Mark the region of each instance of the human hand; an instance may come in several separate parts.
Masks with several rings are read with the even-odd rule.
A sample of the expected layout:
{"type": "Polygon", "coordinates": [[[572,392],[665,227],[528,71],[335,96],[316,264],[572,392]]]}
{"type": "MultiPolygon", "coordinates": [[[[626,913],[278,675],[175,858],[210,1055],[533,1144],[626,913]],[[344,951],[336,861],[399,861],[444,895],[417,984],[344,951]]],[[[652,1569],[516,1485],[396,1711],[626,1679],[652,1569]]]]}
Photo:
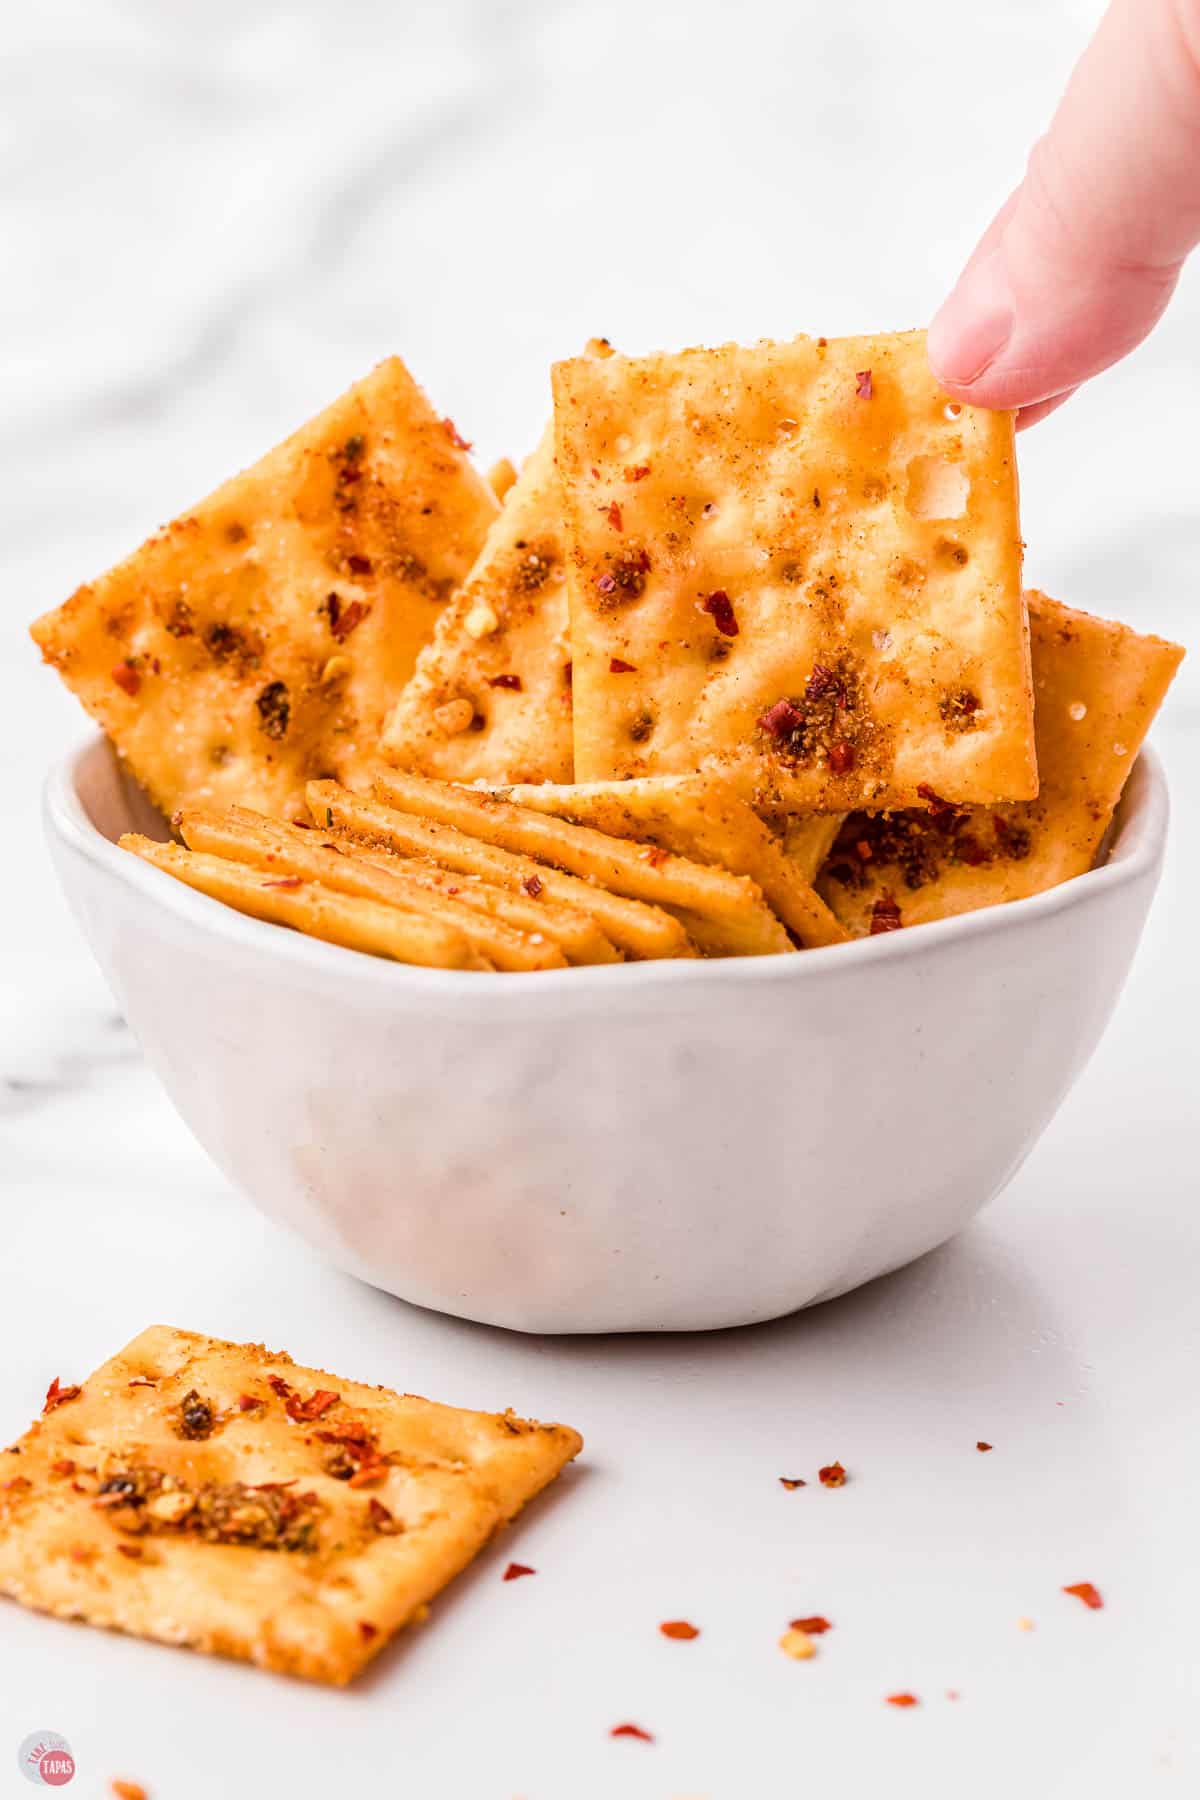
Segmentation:
{"type": "Polygon", "coordinates": [[[948,391],[973,405],[1020,409],[1019,426],[1034,423],[1063,402],[1080,384],[1123,358],[1150,332],[1168,303],[1189,250],[1200,240],[1200,0],[1115,0],[1074,72],[1047,134],[1034,147],[1024,179],[991,224],[928,331],[929,358],[935,376],[948,391]]]}

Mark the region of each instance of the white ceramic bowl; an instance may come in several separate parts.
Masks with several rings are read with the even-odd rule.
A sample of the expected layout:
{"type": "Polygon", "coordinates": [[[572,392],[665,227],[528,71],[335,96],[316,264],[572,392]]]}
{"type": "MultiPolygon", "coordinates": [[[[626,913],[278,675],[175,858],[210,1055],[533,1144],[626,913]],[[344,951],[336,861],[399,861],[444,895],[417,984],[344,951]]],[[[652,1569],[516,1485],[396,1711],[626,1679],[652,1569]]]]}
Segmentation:
{"type": "Polygon", "coordinates": [[[789,957],[637,965],[503,976],[407,969],[245,918],[115,848],[126,829],[166,831],[96,738],[54,772],[47,787],[48,838],[63,885],[130,1024],[184,1119],[223,1171],[267,1213],[362,1279],[422,1305],[505,1327],[548,1332],[702,1329],[760,1321],[838,1294],[905,1263],[950,1237],[1004,1186],[1030,1151],[1097,1044],[1123,984],[1158,880],[1169,812],[1163,771],[1149,752],[1135,766],[1104,866],[1033,899],[853,944],[789,957]]]}

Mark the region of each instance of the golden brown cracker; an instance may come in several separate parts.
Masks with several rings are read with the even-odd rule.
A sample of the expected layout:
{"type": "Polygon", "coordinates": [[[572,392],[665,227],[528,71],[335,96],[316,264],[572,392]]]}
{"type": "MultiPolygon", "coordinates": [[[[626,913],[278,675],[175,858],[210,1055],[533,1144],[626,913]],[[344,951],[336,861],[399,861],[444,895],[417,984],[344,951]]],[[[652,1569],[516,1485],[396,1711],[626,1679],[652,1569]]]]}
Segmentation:
{"type": "Polygon", "coordinates": [[[1025,897],[1056,885],[1091,868],[1140,746],[1184,653],[1176,644],[1070,608],[1034,591],[1028,595],[1036,702],[1037,751],[1042,784],[1036,801],[982,808],[957,808],[931,789],[922,808],[879,815],[853,814],[846,822],[821,878],[820,888],[843,923],[857,936],[870,931],[880,909],[898,908],[900,924],[911,925],[1025,897]]]}
{"type": "Polygon", "coordinates": [[[677,915],[701,950],[718,955],[755,955],[790,951],[791,942],[754,882],[718,866],[697,862],[653,845],[639,845],[543,812],[536,812],[480,790],[393,770],[380,770],[375,777],[375,793],[389,805],[454,828],[501,848],[529,855],[546,864],[625,897],[661,907],[677,915]]]}
{"type": "Polygon", "coordinates": [[[286,1354],[154,1325],[77,1387],[54,1384],[43,1416],[0,1459],[0,1591],[30,1608],[324,1682],[346,1683],[405,1625],[423,1616],[431,1600],[581,1448],[579,1435],[567,1427],[448,1407],[296,1365],[286,1354]]]}
{"type": "Polygon", "coordinates": [[[414,674],[387,721],[380,748],[389,761],[446,779],[569,780],[573,764],[571,713],[572,656],[569,637],[562,538],[562,503],[551,426],[521,471],[467,581],[442,614],[433,639],[420,654],[414,674]]]}
{"type": "Polygon", "coordinates": [[[278,816],[301,816],[306,779],[336,773],[351,779],[366,757],[375,757],[382,724],[452,593],[469,571],[498,507],[492,491],[473,468],[452,425],[438,417],[399,359],[393,357],[256,464],[148,541],[138,552],[35,623],[32,634],[46,656],[108,734],[135,777],[166,815],[182,804],[241,803],[278,816]]]}
{"type": "Polygon", "coordinates": [[[543,894],[583,911],[593,918],[613,944],[633,959],[646,960],[695,956],[695,950],[679,920],[660,908],[614,894],[527,856],[490,845],[457,830],[353,794],[332,783],[312,783],[308,791],[310,812],[317,825],[349,836],[360,843],[379,846],[403,856],[425,856],[444,869],[474,875],[538,898],[543,894]]]}
{"type": "Polygon", "coordinates": [[[573,656],[575,778],[581,781],[720,769],[763,812],[830,811],[915,802],[920,783],[964,801],[1031,797],[1037,788],[1011,416],[958,406],[939,389],[928,369],[922,332],[886,336],[813,340],[559,364],[554,372],[557,457],[564,493],[573,656]]]}
{"type": "Polygon", "coordinates": [[[419,913],[459,931],[487,963],[502,971],[527,972],[565,966],[565,958],[541,929],[532,932],[499,915],[484,895],[475,905],[458,887],[448,891],[439,884],[423,879],[420,867],[393,859],[391,865],[367,864],[348,856],[331,835],[268,819],[238,807],[221,813],[184,808],[174,820],[189,847],[276,874],[294,876],[321,884],[322,889],[419,913]]]}
{"type": "Polygon", "coordinates": [[[787,853],[783,843],[734,792],[704,776],[647,777],[621,782],[562,785],[549,784],[502,787],[497,793],[517,804],[586,825],[613,836],[653,843],[683,856],[714,864],[754,881],[778,918],[804,947],[816,947],[845,941],[847,934],[801,872],[799,857],[787,853]]]}
{"type": "Polygon", "coordinates": [[[244,863],[127,833],[120,840],[120,847],[198,891],[260,921],[283,925],[328,943],[401,962],[444,968],[488,970],[494,966],[462,931],[426,911],[418,912],[343,893],[297,875],[269,875],[244,863]]]}

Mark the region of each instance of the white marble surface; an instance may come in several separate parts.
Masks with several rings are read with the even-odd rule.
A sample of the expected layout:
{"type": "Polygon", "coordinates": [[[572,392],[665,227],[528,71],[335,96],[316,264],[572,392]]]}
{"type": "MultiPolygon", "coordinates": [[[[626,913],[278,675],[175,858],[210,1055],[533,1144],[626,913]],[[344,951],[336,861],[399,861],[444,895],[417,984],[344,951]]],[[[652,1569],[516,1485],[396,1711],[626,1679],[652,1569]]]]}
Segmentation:
{"type": "MultiPolygon", "coordinates": [[[[38,838],[38,782],[81,723],[27,644],[25,622],[394,349],[489,457],[530,444],[546,406],[546,363],[598,329],[627,346],[904,325],[926,318],[1039,127],[1097,9],[1089,0],[1022,0],[971,9],[940,0],[715,4],[234,4],[232,0],[45,0],[4,10],[0,49],[0,238],[8,252],[0,305],[0,692],[9,833],[0,894],[0,1187],[5,1205],[0,1417],[20,1428],[52,1375],[78,1376],[152,1318],[288,1345],[299,1358],[471,1405],[509,1404],[579,1424],[587,1459],[357,1690],[338,1696],[5,1610],[0,1631],[0,1792],[26,1792],[11,1759],[26,1732],[50,1726],[73,1740],[84,1795],[129,1774],[157,1800],[368,1792],[468,1800],[730,1799],[812,1790],[1055,1800],[1197,1792],[1200,1764],[1197,1555],[1196,1051],[1200,667],[1185,670],[1158,739],[1174,781],[1172,861],[1130,989],[1094,1065],[1008,1194],[959,1243],[848,1301],[754,1332],[672,1341],[532,1342],[419,1314],[328,1271],[224,1188],[145,1071],[58,897],[38,838]],[[814,1663],[791,1665],[773,1646],[789,1615],[811,1610],[836,1621],[814,1663]],[[836,1455],[855,1475],[840,1493],[777,1486],[836,1455]],[[1088,1614],[1058,1588],[1085,1577],[1102,1586],[1107,1610],[1088,1614]],[[666,1644],[655,1625],[682,1614],[704,1627],[697,1644],[666,1644]],[[656,1731],[653,1747],[605,1737],[625,1717],[656,1731]],[[538,1566],[537,1580],[500,1585],[509,1552],[538,1566]],[[911,1687],[925,1704],[905,1715],[881,1699],[911,1687]]],[[[1051,592],[1195,643],[1198,519],[1193,428],[1200,280],[1193,270],[1154,341],[1022,444],[1028,574],[1051,592]]]]}

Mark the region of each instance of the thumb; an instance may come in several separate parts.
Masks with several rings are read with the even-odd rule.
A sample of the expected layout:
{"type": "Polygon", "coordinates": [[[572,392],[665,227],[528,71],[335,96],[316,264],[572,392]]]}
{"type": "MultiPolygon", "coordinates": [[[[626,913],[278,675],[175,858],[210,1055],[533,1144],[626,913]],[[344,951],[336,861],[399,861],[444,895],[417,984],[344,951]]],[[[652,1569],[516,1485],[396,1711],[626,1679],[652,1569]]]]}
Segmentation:
{"type": "Polygon", "coordinates": [[[1047,135],[1034,148],[1024,180],[992,223],[929,330],[929,358],[941,384],[975,405],[1036,410],[1038,418],[1087,379],[1119,360],[1148,334],[1170,299],[1186,254],[1200,238],[1200,0],[1115,0],[1076,70],[1047,135]]]}

